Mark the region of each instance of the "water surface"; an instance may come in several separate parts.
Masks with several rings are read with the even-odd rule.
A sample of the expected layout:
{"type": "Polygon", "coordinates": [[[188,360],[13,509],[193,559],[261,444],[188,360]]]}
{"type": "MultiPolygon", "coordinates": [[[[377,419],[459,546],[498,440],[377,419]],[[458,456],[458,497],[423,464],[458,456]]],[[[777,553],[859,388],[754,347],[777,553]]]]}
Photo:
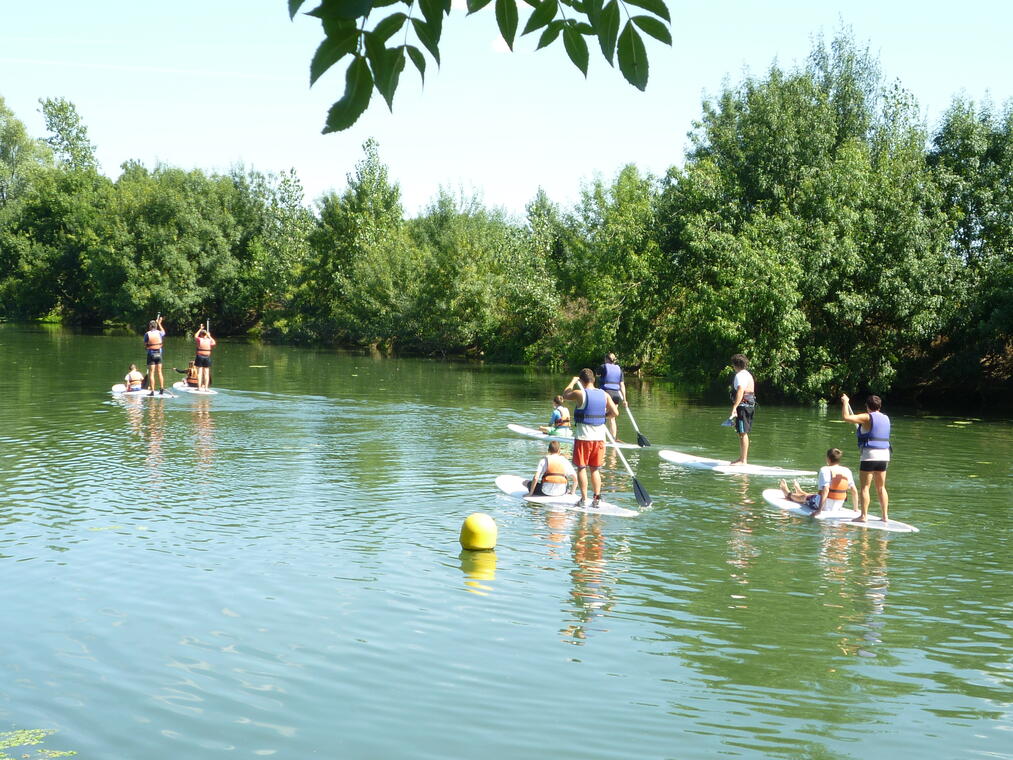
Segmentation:
{"type": "MultiPolygon", "coordinates": [[[[769,479],[684,470],[658,460],[658,446],[732,458],[735,435],[719,425],[726,410],[690,400],[667,383],[630,384],[639,426],[655,445],[628,457],[655,505],[633,520],[547,512],[496,493],[494,475],[533,471],[541,446],[508,433],[506,423],[540,424],[568,378],[529,371],[222,342],[214,354],[217,396],[119,400],[105,391],[143,357],[139,338],[76,335],[63,330],[0,326],[0,545],[4,619],[0,641],[0,732],[16,728],[56,729],[44,746],[90,758],[330,757],[359,758],[782,758],[1013,757],[1010,709],[1010,546],[1013,426],[1007,421],[893,414],[896,452],[890,471],[891,516],[922,528],[916,536],[823,526],[771,511],[759,496],[769,479]],[[465,515],[487,511],[500,525],[496,553],[461,553],[456,537],[465,515]]],[[[816,469],[831,444],[856,461],[851,428],[816,410],[762,405],[757,413],[751,460],[816,469]]],[[[613,501],[634,508],[630,479],[613,458],[605,478],[613,501]]],[[[170,335],[168,365],[185,366],[191,345],[170,335]]],[[[620,435],[636,438],[624,419],[620,435]]]]}

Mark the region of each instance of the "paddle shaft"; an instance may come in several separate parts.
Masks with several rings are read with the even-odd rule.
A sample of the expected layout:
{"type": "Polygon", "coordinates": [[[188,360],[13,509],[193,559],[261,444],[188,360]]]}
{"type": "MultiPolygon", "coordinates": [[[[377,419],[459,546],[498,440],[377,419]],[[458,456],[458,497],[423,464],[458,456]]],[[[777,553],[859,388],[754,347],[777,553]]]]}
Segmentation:
{"type": "Polygon", "coordinates": [[[627,401],[624,405],[630,420],[638,437],[638,444],[642,447],[649,446],[650,444],[646,437],[642,434],[629,406],[627,401]]]}
{"type": "Polygon", "coordinates": [[[643,507],[650,506],[652,500],[647,492],[637,480],[633,471],[621,450],[618,446],[614,437],[606,425],[605,432],[628,473],[633,480],[634,486],[634,492],[638,502],[643,507]]]}

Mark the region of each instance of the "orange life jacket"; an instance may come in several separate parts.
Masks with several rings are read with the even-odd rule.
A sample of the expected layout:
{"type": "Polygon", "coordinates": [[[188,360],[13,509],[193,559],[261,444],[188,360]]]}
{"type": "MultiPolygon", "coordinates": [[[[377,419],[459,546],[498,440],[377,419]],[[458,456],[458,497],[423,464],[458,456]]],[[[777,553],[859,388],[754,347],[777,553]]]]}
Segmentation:
{"type": "Polygon", "coordinates": [[[555,426],[556,428],[569,427],[571,426],[571,420],[569,415],[569,411],[564,407],[559,407],[557,408],[566,413],[566,417],[560,417],[557,421],[555,426]]]}
{"type": "Polygon", "coordinates": [[[848,494],[848,480],[846,476],[842,474],[834,474],[831,480],[827,497],[828,500],[846,501],[848,494]]]}
{"type": "Polygon", "coordinates": [[[211,349],[215,342],[210,337],[201,337],[196,339],[197,346],[197,350],[196,352],[198,356],[211,356],[211,349]]]}
{"type": "Polygon", "coordinates": [[[561,455],[546,455],[547,462],[546,466],[546,470],[542,477],[541,482],[546,483],[557,483],[566,484],[567,480],[565,467],[566,461],[561,455]]]}
{"type": "Polygon", "coordinates": [[[145,335],[145,345],[148,350],[160,350],[162,347],[162,334],[157,330],[147,331],[145,335]]]}

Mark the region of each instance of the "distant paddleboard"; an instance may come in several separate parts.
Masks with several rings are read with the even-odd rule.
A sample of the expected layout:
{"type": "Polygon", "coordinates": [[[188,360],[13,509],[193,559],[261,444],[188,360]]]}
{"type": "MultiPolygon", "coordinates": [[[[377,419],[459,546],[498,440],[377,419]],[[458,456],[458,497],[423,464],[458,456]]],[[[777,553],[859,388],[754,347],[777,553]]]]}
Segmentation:
{"type": "Polygon", "coordinates": [[[174,383],[172,387],[179,392],[184,392],[197,395],[217,395],[217,391],[210,389],[206,390],[202,390],[186,385],[185,381],[178,381],[174,383]]]}
{"type": "Polygon", "coordinates": [[[751,464],[739,465],[734,465],[729,461],[702,457],[666,449],[659,452],[659,456],[666,461],[689,468],[710,470],[722,474],[747,474],[776,477],[795,477],[815,475],[815,471],[801,470],[751,464]]]}
{"type": "Polygon", "coordinates": [[[826,525],[844,525],[852,527],[902,533],[917,533],[919,529],[911,525],[895,520],[884,521],[870,517],[866,522],[854,522],[854,518],[860,516],[860,511],[848,508],[825,512],[813,516],[812,511],[797,503],[785,498],[780,489],[766,489],[761,493],[766,502],[780,510],[804,517],[809,517],[826,525]]]}
{"type": "Polygon", "coordinates": [[[176,398],[170,391],[163,394],[156,392],[153,397],[151,392],[147,389],[127,391],[125,384],[120,383],[112,386],[110,393],[119,396],[131,397],[176,398]]]}
{"type": "Polygon", "coordinates": [[[501,475],[496,478],[496,484],[499,489],[510,496],[535,504],[542,505],[554,510],[564,510],[624,517],[633,517],[639,515],[637,511],[620,507],[616,505],[602,500],[597,508],[592,508],[588,498],[588,505],[583,507],[577,507],[578,494],[558,496],[528,496],[528,489],[523,484],[523,478],[513,475],[501,475]]]}
{"type": "MultiPolygon", "coordinates": [[[[553,435],[548,435],[536,429],[512,423],[507,425],[508,429],[521,435],[535,439],[547,441],[554,440],[562,442],[573,442],[573,436],[553,435]]],[[[609,446],[617,445],[619,448],[628,449],[637,449],[642,448],[635,444],[623,442],[618,442],[616,445],[606,441],[604,445],[609,446]]]]}

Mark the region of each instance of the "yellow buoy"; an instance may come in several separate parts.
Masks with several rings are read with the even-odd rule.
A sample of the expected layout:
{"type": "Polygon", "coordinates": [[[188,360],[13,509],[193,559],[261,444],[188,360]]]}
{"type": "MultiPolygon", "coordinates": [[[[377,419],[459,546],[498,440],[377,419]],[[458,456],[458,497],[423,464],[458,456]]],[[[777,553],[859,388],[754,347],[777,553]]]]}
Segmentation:
{"type": "Polygon", "coordinates": [[[473,513],[466,518],[462,526],[460,534],[460,542],[463,549],[470,550],[486,550],[495,548],[497,539],[498,531],[496,524],[491,517],[483,513],[473,513]]]}

